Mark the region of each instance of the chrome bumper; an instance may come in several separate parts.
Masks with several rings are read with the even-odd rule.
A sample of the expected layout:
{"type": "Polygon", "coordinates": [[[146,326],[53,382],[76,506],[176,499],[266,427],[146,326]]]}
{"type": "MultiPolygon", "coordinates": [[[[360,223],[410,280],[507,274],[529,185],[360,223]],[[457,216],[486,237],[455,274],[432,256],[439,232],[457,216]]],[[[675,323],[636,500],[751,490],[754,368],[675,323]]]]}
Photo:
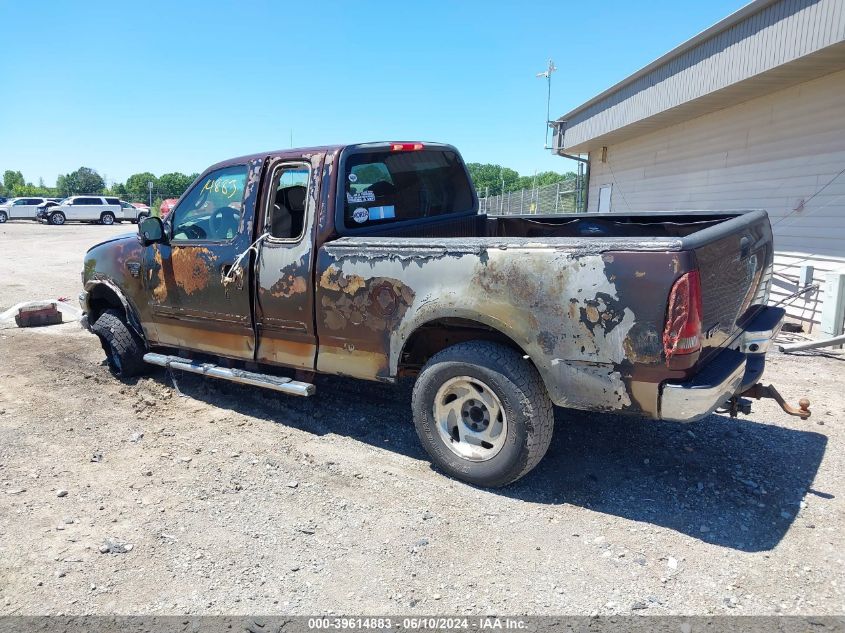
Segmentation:
{"type": "Polygon", "coordinates": [[[739,392],[761,378],[765,362],[764,356],[782,326],[785,312],[782,308],[766,307],[758,313],[729,348],[723,351],[687,383],[664,383],[660,400],[660,419],[688,422],[697,420],[707,416],[739,392]]]}
{"type": "Polygon", "coordinates": [[[785,314],[784,308],[767,307],[758,314],[738,338],[735,347],[738,351],[748,354],[759,354],[766,353],[771,346],[772,340],[776,337],[783,325],[785,314]]]}
{"type": "Polygon", "coordinates": [[[727,350],[720,355],[721,364],[712,363],[690,381],[682,384],[668,383],[664,385],[660,402],[661,419],[688,422],[694,421],[707,416],[733,396],[742,385],[746,367],[746,356],[733,350],[727,350]],[[725,354],[730,355],[729,359],[721,359],[725,354]]]}

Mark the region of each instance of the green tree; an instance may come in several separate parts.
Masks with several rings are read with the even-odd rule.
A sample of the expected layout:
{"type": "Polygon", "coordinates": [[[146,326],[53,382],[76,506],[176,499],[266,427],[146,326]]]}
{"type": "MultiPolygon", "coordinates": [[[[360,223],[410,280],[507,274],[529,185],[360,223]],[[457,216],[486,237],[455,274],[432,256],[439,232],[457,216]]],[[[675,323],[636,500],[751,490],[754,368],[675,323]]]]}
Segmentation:
{"type": "Polygon", "coordinates": [[[511,191],[519,188],[519,175],[515,170],[494,164],[469,163],[467,166],[473,183],[480,195],[487,193],[490,195],[499,195],[503,190],[503,181],[504,183],[504,191],[511,191]]]}
{"type": "Polygon", "coordinates": [[[121,183],[117,182],[111,186],[110,191],[111,194],[120,198],[127,198],[127,191],[125,185],[121,183]]]}
{"type": "Polygon", "coordinates": [[[19,171],[5,170],[3,177],[3,182],[4,188],[10,195],[15,196],[23,195],[17,192],[23,189],[26,184],[22,173],[19,171]]]}
{"type": "Polygon", "coordinates": [[[158,186],[157,188],[159,195],[165,198],[177,198],[181,196],[194,180],[191,176],[183,174],[179,172],[173,172],[164,174],[158,178],[158,186]]]}
{"type": "Polygon", "coordinates": [[[66,176],[62,174],[58,174],[56,182],[56,192],[58,196],[66,197],[72,195],[69,186],[66,176]]]}
{"type": "Polygon", "coordinates": [[[86,167],[81,167],[77,170],[67,175],[64,183],[69,190],[74,194],[94,194],[103,192],[105,188],[105,183],[102,177],[93,169],[86,167]]]}
{"type": "Polygon", "coordinates": [[[128,178],[125,185],[128,197],[132,201],[148,201],[149,195],[148,183],[153,182],[153,189],[155,190],[157,186],[157,179],[151,172],[142,172],[142,173],[134,174],[128,178]]]}

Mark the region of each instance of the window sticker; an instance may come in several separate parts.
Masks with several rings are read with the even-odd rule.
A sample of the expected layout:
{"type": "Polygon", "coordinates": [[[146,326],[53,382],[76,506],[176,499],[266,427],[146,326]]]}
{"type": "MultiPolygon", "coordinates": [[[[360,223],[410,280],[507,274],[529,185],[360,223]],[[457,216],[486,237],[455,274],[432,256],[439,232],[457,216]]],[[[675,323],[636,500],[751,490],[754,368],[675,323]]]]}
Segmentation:
{"type": "Polygon", "coordinates": [[[385,206],[373,207],[369,208],[368,217],[369,220],[378,220],[395,218],[395,209],[394,205],[387,205],[385,206]]]}
{"type": "Polygon", "coordinates": [[[370,218],[370,214],[365,207],[358,207],[353,211],[352,217],[355,222],[360,224],[365,222],[370,218]]]}
{"type": "Polygon", "coordinates": [[[356,174],[352,173],[351,172],[348,176],[348,178],[349,182],[353,183],[357,182],[358,178],[356,174]]]}
{"type": "Polygon", "coordinates": [[[346,196],[349,203],[354,203],[375,202],[375,194],[371,191],[363,191],[354,193],[347,192],[346,196]]]}

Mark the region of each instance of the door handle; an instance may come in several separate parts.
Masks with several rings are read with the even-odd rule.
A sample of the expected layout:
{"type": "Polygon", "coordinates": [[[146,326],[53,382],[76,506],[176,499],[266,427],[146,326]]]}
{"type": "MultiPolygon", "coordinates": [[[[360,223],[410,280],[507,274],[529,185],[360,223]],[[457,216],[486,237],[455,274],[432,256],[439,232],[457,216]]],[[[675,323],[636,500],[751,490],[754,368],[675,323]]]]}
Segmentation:
{"type": "Polygon", "coordinates": [[[228,287],[233,283],[238,290],[243,289],[243,269],[240,265],[236,266],[233,264],[222,264],[220,269],[221,273],[221,282],[224,288],[228,291],[228,287]]]}

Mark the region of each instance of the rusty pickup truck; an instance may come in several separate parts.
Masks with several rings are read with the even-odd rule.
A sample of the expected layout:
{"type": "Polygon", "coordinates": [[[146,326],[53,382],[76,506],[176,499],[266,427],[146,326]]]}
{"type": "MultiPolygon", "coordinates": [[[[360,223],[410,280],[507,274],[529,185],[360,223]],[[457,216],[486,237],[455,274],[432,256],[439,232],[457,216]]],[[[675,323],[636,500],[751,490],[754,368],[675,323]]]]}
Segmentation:
{"type": "MultiPolygon", "coordinates": [[[[231,159],[210,167],[189,187],[165,221],[153,216],[142,220],[137,233],[91,247],[84,259],[82,303],[87,327],[100,338],[110,369],[120,378],[130,377],[152,364],[263,387],[291,395],[312,396],[317,372],[390,383],[406,375],[416,377],[411,406],[418,436],[436,466],[447,474],[477,485],[504,486],[529,472],[548,450],[554,424],[553,406],[691,422],[722,408],[734,415],[750,411],[749,397],[773,396],[775,389],[759,385],[767,350],[782,321],[784,310],[767,306],[773,261],[772,233],[766,212],[586,214],[493,217],[482,214],[466,168],[456,148],[444,144],[393,142],[283,150],[231,159]]],[[[806,405],[794,414],[810,415],[806,405]]]]}

